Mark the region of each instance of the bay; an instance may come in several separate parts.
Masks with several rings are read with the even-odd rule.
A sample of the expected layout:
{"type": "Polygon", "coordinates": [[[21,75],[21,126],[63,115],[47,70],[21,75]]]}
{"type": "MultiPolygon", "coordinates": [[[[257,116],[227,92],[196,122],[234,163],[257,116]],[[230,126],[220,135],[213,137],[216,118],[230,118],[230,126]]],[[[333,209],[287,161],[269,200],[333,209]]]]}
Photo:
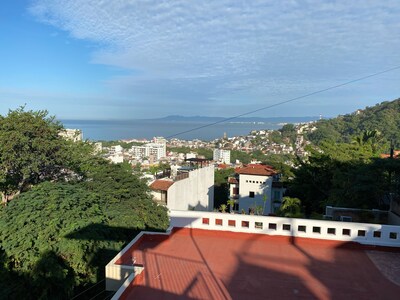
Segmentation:
{"type": "Polygon", "coordinates": [[[180,121],[168,121],[154,119],[156,120],[61,120],[65,128],[79,129],[82,130],[84,138],[95,141],[100,140],[142,139],[150,139],[156,136],[162,136],[168,138],[174,137],[180,139],[189,140],[198,139],[207,141],[223,137],[224,133],[229,137],[249,134],[253,130],[279,129],[282,125],[281,123],[265,122],[243,122],[221,123],[210,126],[208,122],[180,121]]]}

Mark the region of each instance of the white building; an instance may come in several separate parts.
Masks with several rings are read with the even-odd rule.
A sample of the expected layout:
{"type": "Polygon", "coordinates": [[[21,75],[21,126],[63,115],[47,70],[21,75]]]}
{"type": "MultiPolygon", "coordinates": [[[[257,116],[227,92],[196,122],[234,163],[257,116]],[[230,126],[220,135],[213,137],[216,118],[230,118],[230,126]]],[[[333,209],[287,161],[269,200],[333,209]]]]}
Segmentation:
{"type": "Polygon", "coordinates": [[[77,129],[63,129],[63,130],[59,132],[59,135],[69,140],[72,140],[73,142],[82,141],[83,139],[83,134],[81,130],[77,129]]]}
{"type": "Polygon", "coordinates": [[[214,187],[214,166],[207,166],[205,167],[192,170],[177,176],[177,179],[173,180],[169,179],[163,179],[154,181],[150,186],[152,190],[153,197],[156,201],[166,205],[169,210],[185,210],[208,211],[213,211],[214,187]]]}
{"type": "Polygon", "coordinates": [[[140,146],[132,146],[130,150],[131,155],[136,159],[148,157],[153,156],[154,160],[158,161],[162,158],[166,157],[166,144],[150,143],[140,146]]]}
{"type": "Polygon", "coordinates": [[[123,152],[123,147],[119,145],[114,145],[116,146],[111,146],[110,149],[109,154],[111,155],[122,154],[123,152]]]}
{"type": "Polygon", "coordinates": [[[214,149],[213,154],[213,160],[217,162],[221,162],[226,164],[230,164],[230,150],[218,149],[214,149]]]}
{"type": "Polygon", "coordinates": [[[248,214],[251,209],[255,209],[257,207],[262,207],[264,215],[275,213],[277,207],[279,207],[281,202],[284,190],[283,186],[278,180],[278,172],[272,167],[267,165],[255,164],[250,164],[237,170],[237,175],[233,178],[229,178],[230,190],[230,197],[238,202],[237,210],[240,211],[244,210],[248,214]]]}

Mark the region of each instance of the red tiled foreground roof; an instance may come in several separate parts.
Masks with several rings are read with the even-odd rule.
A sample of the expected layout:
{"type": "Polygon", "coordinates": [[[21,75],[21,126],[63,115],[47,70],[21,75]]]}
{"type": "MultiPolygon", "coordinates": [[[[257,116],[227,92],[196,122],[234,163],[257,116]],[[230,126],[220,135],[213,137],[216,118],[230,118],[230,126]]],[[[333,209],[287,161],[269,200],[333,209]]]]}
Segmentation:
{"type": "Polygon", "coordinates": [[[157,190],[166,191],[168,190],[170,186],[172,186],[174,182],[173,181],[161,180],[155,180],[150,186],[150,188],[153,190],[157,190]]]}
{"type": "Polygon", "coordinates": [[[194,229],[177,229],[169,236],[145,235],[122,256],[117,263],[130,265],[134,256],[138,264],[143,264],[144,269],[140,276],[125,290],[120,299],[326,299],[399,299],[400,287],[383,276],[367,255],[363,247],[358,244],[333,241],[217,231],[194,229]]]}
{"type": "Polygon", "coordinates": [[[254,175],[267,176],[271,176],[277,174],[277,172],[273,167],[268,165],[254,164],[249,164],[244,167],[238,169],[237,172],[237,173],[242,174],[254,175]]]}

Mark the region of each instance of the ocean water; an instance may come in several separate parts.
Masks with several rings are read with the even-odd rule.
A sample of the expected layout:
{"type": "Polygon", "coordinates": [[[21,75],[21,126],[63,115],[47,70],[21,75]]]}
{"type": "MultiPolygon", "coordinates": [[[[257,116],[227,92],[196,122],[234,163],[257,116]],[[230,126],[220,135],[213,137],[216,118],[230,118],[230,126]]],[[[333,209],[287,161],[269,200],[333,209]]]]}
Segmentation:
{"type": "Polygon", "coordinates": [[[190,122],[147,120],[101,121],[89,120],[62,120],[65,128],[81,129],[83,132],[84,139],[95,140],[104,140],[137,139],[145,138],[150,139],[156,136],[162,136],[168,138],[175,137],[181,139],[189,140],[198,139],[207,141],[222,137],[226,133],[228,137],[246,135],[252,130],[277,129],[283,125],[276,123],[259,123],[255,122],[237,123],[222,123],[210,126],[184,133],[183,132],[207,125],[210,123],[198,122],[190,122]]]}

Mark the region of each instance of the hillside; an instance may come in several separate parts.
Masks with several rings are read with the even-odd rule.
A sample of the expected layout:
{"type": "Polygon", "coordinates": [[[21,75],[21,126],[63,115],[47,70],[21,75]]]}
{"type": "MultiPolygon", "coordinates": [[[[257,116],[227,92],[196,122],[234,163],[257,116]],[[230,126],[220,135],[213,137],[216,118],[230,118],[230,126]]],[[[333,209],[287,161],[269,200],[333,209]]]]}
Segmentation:
{"type": "Polygon", "coordinates": [[[320,144],[324,140],[332,140],[336,142],[350,142],[355,135],[358,135],[365,131],[378,130],[381,134],[382,141],[386,141],[393,140],[398,147],[400,144],[400,98],[396,100],[383,102],[372,107],[367,107],[362,110],[357,110],[356,112],[327,120],[321,120],[316,123],[318,129],[307,136],[310,141],[316,144],[320,144]]]}

